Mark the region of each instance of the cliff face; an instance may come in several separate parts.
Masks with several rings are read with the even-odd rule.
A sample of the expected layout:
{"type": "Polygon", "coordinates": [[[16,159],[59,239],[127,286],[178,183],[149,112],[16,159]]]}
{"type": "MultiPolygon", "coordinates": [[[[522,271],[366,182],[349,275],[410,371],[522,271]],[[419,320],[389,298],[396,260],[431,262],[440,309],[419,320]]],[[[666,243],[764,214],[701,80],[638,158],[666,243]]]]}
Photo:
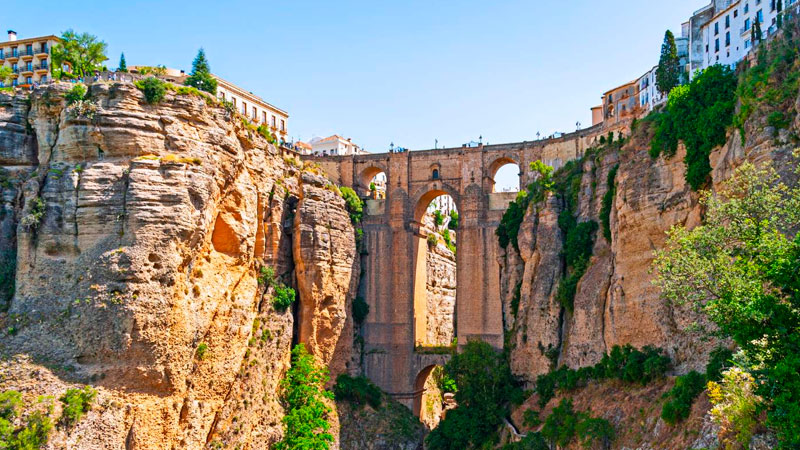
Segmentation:
{"type": "Polygon", "coordinates": [[[42,394],[60,395],[71,383],[90,384],[99,389],[98,406],[69,435],[58,433],[53,443],[80,439],[80,448],[201,448],[207,444],[269,448],[282,434],[278,384],[289,364],[294,327],[320,361],[333,366],[334,375],[345,370],[352,346],[352,324],[347,331],[347,318],[359,278],[353,229],[342,200],[325,187],[325,183],[300,163],[283,155],[229,112],[196,96],[168,94],[158,105],[147,105],[141,92],[130,84],[92,84],[89,97],[97,111],[83,114],[63,101],[68,85],[53,85],[26,95],[0,95],[0,258],[16,283],[14,294],[0,272],[0,299],[7,307],[0,344],[5,355],[21,355],[3,363],[2,389],[17,389],[30,398],[42,394]],[[284,284],[298,286],[300,319],[296,326],[291,309],[282,313],[271,306],[273,289],[258,285],[259,268],[269,266],[284,284]]]}
{"type": "Polygon", "coordinates": [[[456,267],[455,254],[445,246],[441,244],[429,246],[426,256],[426,267],[427,277],[426,281],[427,321],[427,344],[433,346],[446,346],[451,345],[455,336],[454,321],[454,316],[456,297],[456,267]]]}
{"type": "MultiPolygon", "coordinates": [[[[720,343],[702,339],[689,329],[692,324],[704,322],[703,316],[685,307],[665,302],[652,282],[651,266],[654,250],[663,246],[668,229],[675,225],[693,227],[700,223],[702,214],[698,193],[692,191],[685,180],[684,148],[671,158],[652,159],[648,154],[650,136],[648,128],[640,129],[623,147],[604,147],[584,158],[576,211],[578,222],[601,221],[602,198],[608,190],[607,175],[617,164],[616,187],[610,215],[611,241],[605,240],[602,231],[596,232],[589,267],[578,283],[572,313],[555,301],[556,290],[565,270],[561,252],[565,241],[556,219],[565,207],[559,196],[551,195],[543,202],[531,205],[520,228],[518,252],[512,245],[500,253],[501,283],[504,299],[504,318],[512,350],[512,371],[530,382],[555,365],[566,365],[575,368],[594,364],[615,345],[652,346],[663,348],[675,362],[678,373],[704,368],[710,351],[720,343]],[[511,303],[519,286],[519,308],[515,317],[511,303]]],[[[788,131],[778,133],[761,123],[750,123],[747,130],[748,139],[743,143],[738,132],[733,133],[726,144],[712,153],[710,159],[713,170],[710,189],[715,189],[745,160],[757,163],[771,162],[788,176],[792,165],[783,164],[792,153],[788,131]]]]}

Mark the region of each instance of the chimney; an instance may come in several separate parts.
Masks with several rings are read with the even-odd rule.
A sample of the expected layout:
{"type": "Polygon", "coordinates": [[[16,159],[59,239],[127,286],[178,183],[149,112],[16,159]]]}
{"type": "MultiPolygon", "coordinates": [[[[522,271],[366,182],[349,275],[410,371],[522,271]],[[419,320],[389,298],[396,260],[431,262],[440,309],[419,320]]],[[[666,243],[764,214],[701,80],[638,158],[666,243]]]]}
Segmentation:
{"type": "Polygon", "coordinates": [[[18,40],[17,39],[17,34],[16,32],[12,30],[8,30],[8,40],[9,42],[18,40]]]}

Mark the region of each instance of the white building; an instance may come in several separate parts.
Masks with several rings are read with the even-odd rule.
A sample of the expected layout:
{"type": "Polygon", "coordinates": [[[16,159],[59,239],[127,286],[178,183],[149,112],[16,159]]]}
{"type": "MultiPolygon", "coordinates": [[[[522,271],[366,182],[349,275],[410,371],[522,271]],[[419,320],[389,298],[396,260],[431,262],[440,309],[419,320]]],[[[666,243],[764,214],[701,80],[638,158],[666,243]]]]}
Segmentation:
{"type": "MultiPolygon", "coordinates": [[[[693,69],[704,69],[715,64],[727,65],[734,68],[738,62],[745,58],[753,47],[753,39],[752,32],[755,21],[759,21],[762,32],[762,39],[766,39],[777,31],[777,24],[778,12],[777,8],[778,0],[715,0],[710,4],[694,14],[693,18],[700,26],[700,39],[701,45],[690,45],[691,49],[700,53],[691,60],[699,64],[693,69]]],[[[783,0],[784,11],[793,8],[800,9],[800,0],[783,0]]]]}
{"type": "Polygon", "coordinates": [[[658,89],[656,82],[656,73],[658,66],[655,66],[641,77],[637,81],[638,96],[639,106],[647,111],[651,111],[656,106],[662,103],[665,99],[665,98],[658,89]]]}
{"type": "Polygon", "coordinates": [[[354,144],[350,138],[344,138],[338,135],[334,135],[326,138],[321,138],[317,137],[312,139],[310,143],[312,147],[312,153],[316,156],[329,156],[350,155],[367,153],[358,146],[359,145],[354,144]]]}

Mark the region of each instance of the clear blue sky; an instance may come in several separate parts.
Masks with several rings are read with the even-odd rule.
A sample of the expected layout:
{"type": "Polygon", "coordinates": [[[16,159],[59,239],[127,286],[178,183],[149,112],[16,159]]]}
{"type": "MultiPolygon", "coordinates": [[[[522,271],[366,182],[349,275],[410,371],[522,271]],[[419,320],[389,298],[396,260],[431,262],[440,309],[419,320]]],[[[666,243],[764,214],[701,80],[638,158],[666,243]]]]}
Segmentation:
{"type": "Polygon", "coordinates": [[[385,151],[391,142],[412,149],[433,148],[435,138],[442,145],[457,146],[483,135],[484,142],[497,143],[534,139],[535,134],[574,130],[576,121],[590,125],[590,107],[600,103],[601,92],[639,76],[657,62],[664,32],[668,27],[679,34],[680,24],[707,0],[683,0],[533,1],[316,1],[288,0],[259,2],[48,1],[11,1],[3,5],[2,26],[16,30],[21,38],[61,32],[69,28],[97,35],[108,43],[109,67],[115,67],[123,50],[129,65],[164,65],[188,70],[199,47],[206,49],[213,72],[255,93],[290,113],[289,135],[303,140],[338,133],[352,138],[371,152],[385,151]]]}

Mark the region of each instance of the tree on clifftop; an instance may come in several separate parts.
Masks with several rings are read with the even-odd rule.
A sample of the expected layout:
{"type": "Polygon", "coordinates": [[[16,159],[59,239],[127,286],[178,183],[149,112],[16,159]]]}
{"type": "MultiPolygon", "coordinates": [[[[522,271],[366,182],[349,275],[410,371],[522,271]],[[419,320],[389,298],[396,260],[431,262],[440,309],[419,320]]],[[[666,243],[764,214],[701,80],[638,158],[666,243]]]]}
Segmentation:
{"type": "Polygon", "coordinates": [[[71,29],[64,32],[61,37],[62,42],[54,46],[52,50],[53,66],[55,76],[60,77],[63,71],[63,67],[66,62],[71,68],[71,73],[78,77],[84,77],[90,75],[93,71],[102,69],[102,63],[108,59],[106,55],[107,44],[103,41],[99,41],[96,36],[86,33],[78,34],[71,29]]]}
{"type": "Polygon", "coordinates": [[[118,72],[128,72],[125,58],[124,53],[121,53],[121,55],[118,67],[118,72]]]}
{"type": "Polygon", "coordinates": [[[681,71],[680,62],[677,51],[674,35],[670,30],[666,30],[664,40],[661,50],[661,54],[656,74],[656,82],[658,90],[665,95],[669,93],[672,89],[680,84],[681,71]]]}
{"type": "Polygon", "coordinates": [[[185,85],[194,87],[200,90],[216,95],[217,85],[217,80],[210,74],[210,67],[207,59],[204,50],[201,48],[193,62],[191,75],[185,80],[185,85]]]}

